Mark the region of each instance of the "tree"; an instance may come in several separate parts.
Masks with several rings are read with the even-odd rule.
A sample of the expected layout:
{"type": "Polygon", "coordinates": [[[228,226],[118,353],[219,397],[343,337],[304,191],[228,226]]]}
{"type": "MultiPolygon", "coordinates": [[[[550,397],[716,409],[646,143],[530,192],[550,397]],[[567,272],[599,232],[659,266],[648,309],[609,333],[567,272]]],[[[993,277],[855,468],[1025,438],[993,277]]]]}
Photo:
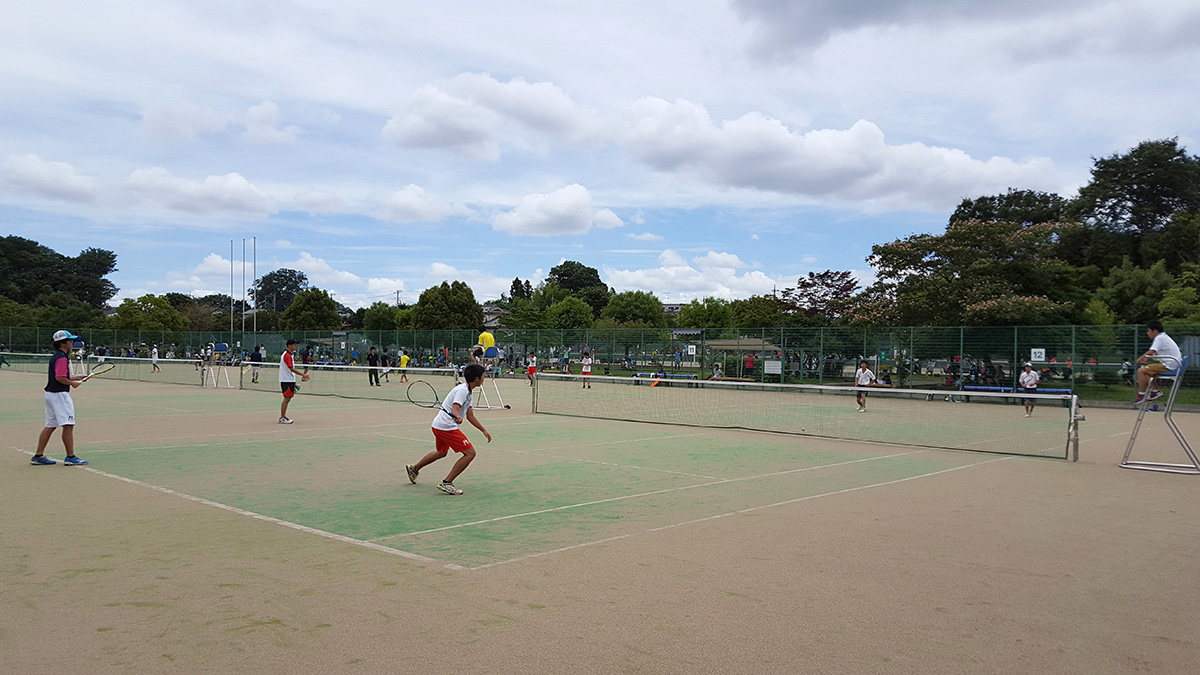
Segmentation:
{"type": "Polygon", "coordinates": [[[76,327],[93,325],[102,319],[102,313],[97,309],[73,295],[65,293],[40,294],[34,303],[35,325],[42,326],[72,326],[76,327]]]}
{"type": "Polygon", "coordinates": [[[444,282],[439,286],[431,287],[422,292],[413,312],[413,327],[418,330],[441,329],[464,329],[477,330],[483,325],[484,319],[482,308],[476,301],[472,289],[462,281],[444,282]]]}
{"type": "Polygon", "coordinates": [[[396,315],[399,310],[394,306],[384,302],[375,302],[369,307],[365,309],[362,323],[362,327],[367,330],[391,330],[396,328],[396,315]]]}
{"type": "Polygon", "coordinates": [[[1164,261],[1168,271],[1174,274],[1178,273],[1185,264],[1200,264],[1200,212],[1177,211],[1162,232],[1151,233],[1144,238],[1140,250],[1142,261],[1164,261]]]}
{"type": "Polygon", "coordinates": [[[574,261],[565,261],[551,269],[546,279],[547,283],[553,283],[565,289],[574,294],[585,289],[605,285],[601,280],[599,273],[596,269],[574,261]]]}
{"type": "Polygon", "coordinates": [[[1019,190],[1011,188],[1004,194],[963,200],[950,217],[951,223],[973,220],[1010,222],[1028,226],[1036,224],[1057,222],[1066,218],[1069,204],[1068,200],[1056,194],[1031,190],[1019,190]]]}
{"type": "Polygon", "coordinates": [[[677,318],[678,326],[684,328],[734,328],[733,311],[732,306],[728,301],[710,296],[700,300],[693,300],[681,308],[677,318]]]}
{"type": "Polygon", "coordinates": [[[575,329],[588,328],[593,325],[593,316],[592,309],[588,304],[576,297],[568,297],[550,306],[546,312],[546,317],[551,328],[562,329],[575,329]]]}
{"type": "Polygon", "coordinates": [[[1200,264],[1184,263],[1177,278],[1178,286],[1165,291],[1162,299],[1158,304],[1159,317],[1163,320],[1176,321],[1186,323],[1200,323],[1200,264]]]}
{"type": "Polygon", "coordinates": [[[135,299],[126,299],[117,308],[117,314],[106,319],[106,327],[119,330],[183,331],[188,329],[187,319],[163,296],[147,294],[135,299]]]}
{"type": "Polygon", "coordinates": [[[787,321],[784,305],[773,295],[761,295],[742,300],[735,300],[732,304],[735,327],[740,328],[766,328],[784,325],[787,321]]]}
{"type": "Polygon", "coordinates": [[[530,300],[532,296],[531,288],[529,286],[528,282],[523,283],[519,278],[514,278],[514,279],[510,287],[509,295],[511,300],[515,300],[519,299],[530,300]]]}
{"type": "Polygon", "coordinates": [[[781,301],[789,311],[797,312],[812,319],[823,317],[829,322],[836,321],[859,289],[859,284],[852,272],[827,270],[820,273],[809,272],[807,276],[798,278],[797,286],[783,289],[781,301]]]}
{"type": "Polygon", "coordinates": [[[116,270],[116,254],[102,249],[88,248],[75,257],[67,257],[33,241],[15,236],[0,237],[0,294],[21,304],[34,305],[37,297],[59,293],[71,296],[94,309],[102,309],[107,301],[116,294],[117,288],[104,276],[116,270]]]}
{"type": "Polygon", "coordinates": [[[662,303],[653,293],[642,291],[629,291],[616,294],[612,297],[602,312],[602,318],[612,319],[622,326],[640,323],[646,326],[660,328],[666,325],[662,303]]]}
{"type": "Polygon", "coordinates": [[[259,278],[250,290],[251,297],[257,298],[257,307],[269,307],[277,311],[282,311],[289,307],[297,295],[310,287],[307,276],[302,272],[286,268],[280,268],[259,278]]]}
{"type": "Polygon", "coordinates": [[[575,296],[582,300],[590,306],[593,312],[593,317],[599,317],[613,294],[613,290],[603,285],[585,288],[575,294],[575,296]]]}
{"type": "Polygon", "coordinates": [[[1108,231],[1131,233],[1142,236],[1163,230],[1177,211],[1200,211],[1200,157],[1188,155],[1185,148],[1179,146],[1177,138],[1144,141],[1124,155],[1117,154],[1094,160],[1091,182],[1081,188],[1070,210],[1084,222],[1108,231]]]}
{"type": "Polygon", "coordinates": [[[0,296],[0,326],[14,326],[21,327],[36,326],[37,322],[35,312],[31,307],[17,302],[6,297],[0,296]]]}
{"type": "Polygon", "coordinates": [[[302,330],[336,330],[342,327],[343,321],[337,310],[337,304],[327,292],[321,289],[310,288],[299,292],[281,316],[280,325],[281,330],[297,331],[302,330]]]}
{"type": "Polygon", "coordinates": [[[1164,298],[1165,293],[1175,285],[1175,280],[1166,269],[1165,263],[1160,261],[1148,269],[1138,268],[1127,258],[1120,267],[1113,268],[1104,279],[1102,287],[1096,291],[1095,297],[1102,302],[1116,314],[1120,323],[1143,324],[1151,320],[1158,319],[1158,305],[1164,298]]]}
{"type": "Polygon", "coordinates": [[[397,310],[395,316],[395,328],[399,330],[409,330],[413,328],[413,321],[414,307],[405,307],[397,310]]]}
{"type": "Polygon", "coordinates": [[[877,325],[939,325],[986,324],[998,321],[1037,324],[1064,323],[1077,316],[1083,307],[1077,306],[1066,283],[1074,273],[1073,268],[1055,256],[1057,238],[1080,227],[1070,223],[1043,223],[1026,227],[1019,223],[967,221],[951,223],[942,235],[920,234],[874,247],[867,260],[877,271],[877,282],[856,297],[845,318],[850,322],[877,325]]]}

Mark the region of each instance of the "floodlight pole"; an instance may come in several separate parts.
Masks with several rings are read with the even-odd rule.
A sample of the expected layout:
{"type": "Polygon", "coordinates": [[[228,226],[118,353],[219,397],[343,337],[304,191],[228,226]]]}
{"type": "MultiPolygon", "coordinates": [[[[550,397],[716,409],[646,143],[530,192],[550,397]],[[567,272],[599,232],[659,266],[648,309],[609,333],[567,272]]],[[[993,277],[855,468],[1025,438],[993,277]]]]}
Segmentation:
{"type": "Polygon", "coordinates": [[[256,261],[256,237],[252,237],[253,249],[253,261],[252,274],[255,278],[254,295],[255,314],[253,316],[253,331],[256,336],[257,330],[257,311],[258,307],[257,292],[258,291],[257,284],[256,261]]]}
{"type": "Polygon", "coordinates": [[[231,257],[230,261],[231,265],[231,269],[230,318],[230,338],[231,340],[234,329],[234,251],[234,240],[231,240],[231,257]]]}

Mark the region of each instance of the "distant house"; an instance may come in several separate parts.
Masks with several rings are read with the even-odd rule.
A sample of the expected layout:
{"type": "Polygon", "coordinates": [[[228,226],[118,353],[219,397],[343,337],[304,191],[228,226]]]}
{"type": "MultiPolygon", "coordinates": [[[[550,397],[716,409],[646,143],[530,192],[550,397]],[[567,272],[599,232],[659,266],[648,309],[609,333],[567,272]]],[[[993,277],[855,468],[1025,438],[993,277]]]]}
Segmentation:
{"type": "Polygon", "coordinates": [[[489,331],[504,328],[502,322],[504,316],[512,314],[511,312],[495,305],[482,305],[484,316],[484,328],[488,329],[489,331]]]}
{"type": "Polygon", "coordinates": [[[663,303],[663,307],[664,313],[678,313],[681,309],[686,303],[663,303]]]}

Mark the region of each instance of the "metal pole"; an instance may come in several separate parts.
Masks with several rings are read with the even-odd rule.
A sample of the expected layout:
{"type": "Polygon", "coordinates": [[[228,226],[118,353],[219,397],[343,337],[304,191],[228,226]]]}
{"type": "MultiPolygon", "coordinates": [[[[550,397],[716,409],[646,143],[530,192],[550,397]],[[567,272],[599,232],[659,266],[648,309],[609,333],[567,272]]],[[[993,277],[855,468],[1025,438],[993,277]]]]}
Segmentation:
{"type": "Polygon", "coordinates": [[[230,261],[231,265],[231,278],[230,309],[230,338],[231,340],[234,329],[234,240],[231,240],[231,257],[230,261]]]}
{"type": "Polygon", "coordinates": [[[254,292],[254,296],[253,300],[255,309],[255,313],[253,317],[253,332],[257,334],[257,312],[259,305],[257,294],[258,290],[256,266],[256,236],[253,239],[253,263],[252,274],[255,280],[254,292]]]}

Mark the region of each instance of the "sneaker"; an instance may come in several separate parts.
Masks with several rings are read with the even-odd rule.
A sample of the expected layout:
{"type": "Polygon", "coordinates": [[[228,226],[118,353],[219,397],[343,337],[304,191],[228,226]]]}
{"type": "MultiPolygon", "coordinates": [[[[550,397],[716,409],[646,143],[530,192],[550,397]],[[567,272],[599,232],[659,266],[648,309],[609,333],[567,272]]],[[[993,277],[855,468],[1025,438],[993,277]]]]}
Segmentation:
{"type": "Polygon", "coordinates": [[[413,465],[406,465],[406,469],[408,477],[411,483],[415,484],[417,482],[418,472],[413,465]]]}
{"type": "Polygon", "coordinates": [[[463,491],[455,486],[451,483],[443,480],[437,485],[437,489],[442,492],[452,495],[462,495],[463,491]]]}
{"type": "Polygon", "coordinates": [[[292,424],[293,422],[294,421],[289,418],[285,417],[281,417],[278,421],[279,424],[292,424]]]}
{"type": "Polygon", "coordinates": [[[1027,413],[1023,416],[1026,418],[1030,418],[1031,416],[1031,414],[1029,413],[1027,413]]]}
{"type": "Polygon", "coordinates": [[[51,459],[42,455],[36,455],[31,458],[31,465],[53,465],[57,463],[56,460],[51,459]]]}
{"type": "Polygon", "coordinates": [[[74,466],[87,465],[89,461],[81,459],[77,456],[68,456],[63,461],[64,466],[74,466]]]}
{"type": "Polygon", "coordinates": [[[1133,405],[1140,405],[1145,398],[1145,394],[1139,392],[1135,397],[1134,402],[1133,400],[1133,405]]]}
{"type": "Polygon", "coordinates": [[[1148,393],[1148,397],[1150,401],[1157,400],[1163,396],[1162,390],[1157,390],[1152,390],[1148,393]]]}
{"type": "Polygon", "coordinates": [[[863,413],[867,412],[867,409],[864,407],[860,407],[858,410],[859,413],[863,413]]]}

